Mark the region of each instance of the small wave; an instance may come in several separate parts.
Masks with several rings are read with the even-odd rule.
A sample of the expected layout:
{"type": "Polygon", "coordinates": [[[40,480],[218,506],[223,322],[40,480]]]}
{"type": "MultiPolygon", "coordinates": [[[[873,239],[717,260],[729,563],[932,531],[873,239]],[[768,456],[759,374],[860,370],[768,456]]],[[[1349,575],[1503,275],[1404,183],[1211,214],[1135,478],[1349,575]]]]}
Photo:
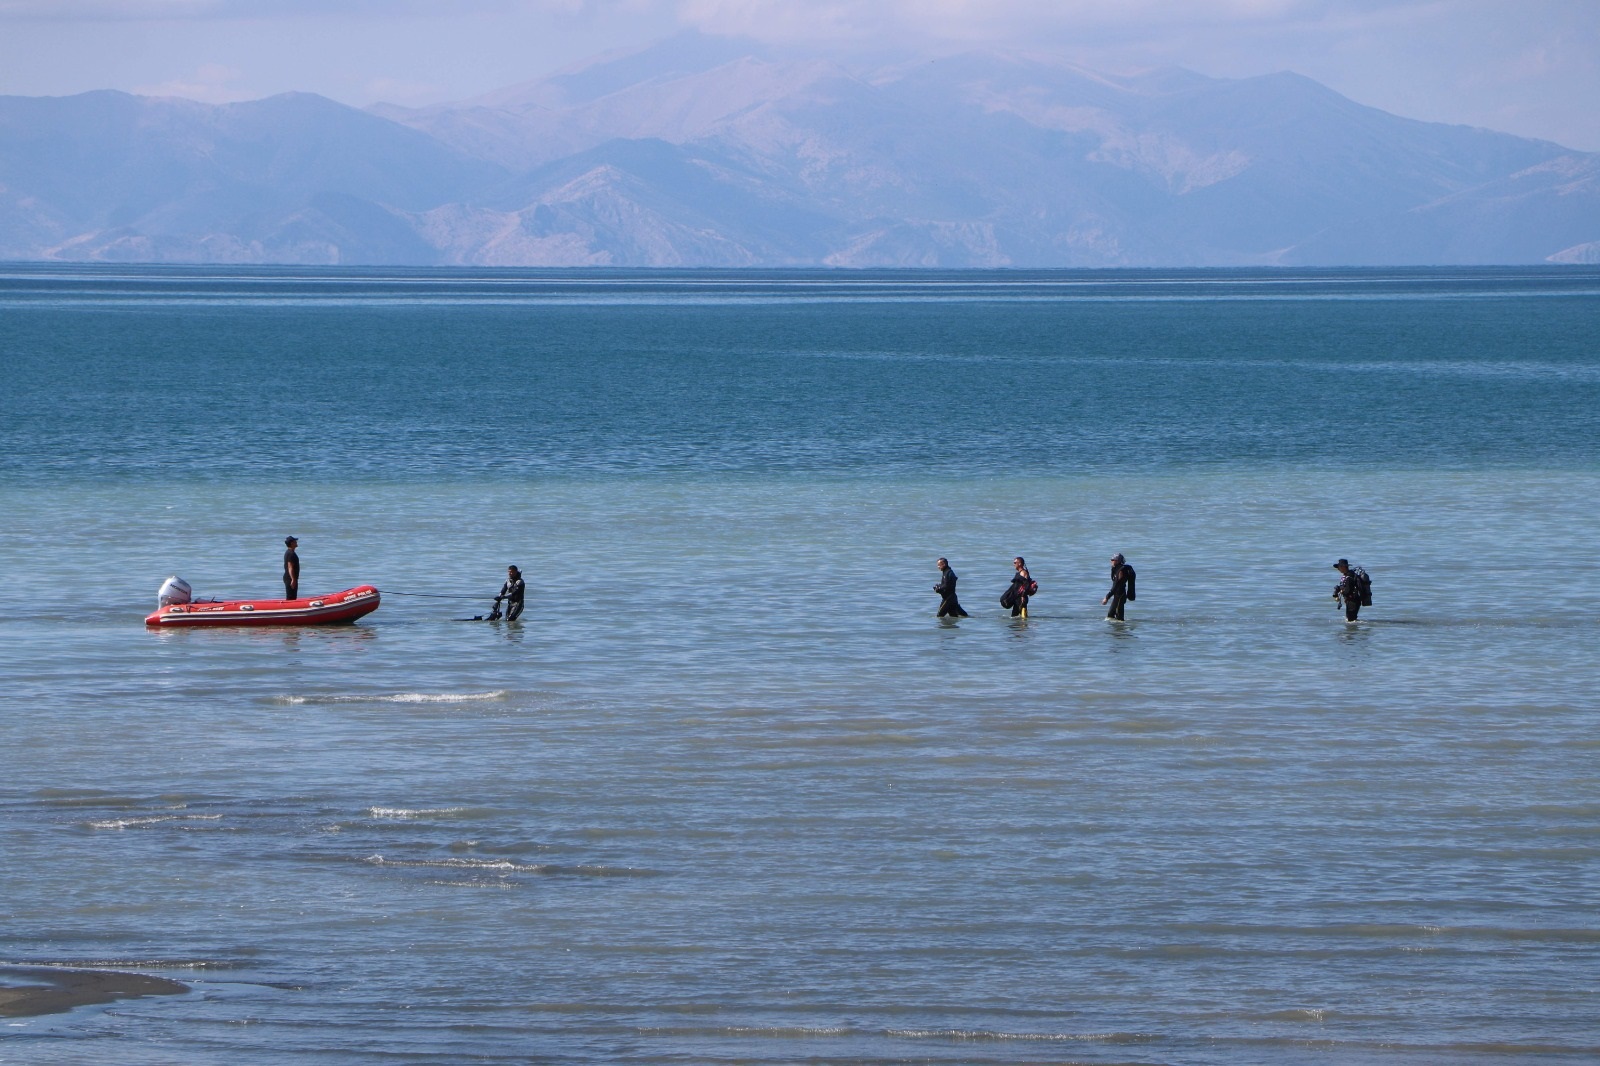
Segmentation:
{"type": "Polygon", "coordinates": [[[466,693],[426,693],[414,692],[380,695],[346,695],[310,696],[290,695],[275,697],[273,701],[282,705],[295,706],[310,704],[346,704],[385,703],[408,704],[444,704],[499,701],[507,698],[510,693],[506,690],[494,690],[486,692],[466,693]]]}
{"type": "Polygon", "coordinates": [[[674,1037],[754,1037],[774,1039],[801,1039],[825,1037],[858,1036],[867,1031],[847,1026],[836,1027],[796,1025],[792,1026],[649,1026],[640,1028],[639,1032],[651,1035],[674,1037]]]}
{"type": "Polygon", "coordinates": [[[22,969],[26,968],[76,970],[223,970],[245,969],[253,964],[244,960],[214,959],[175,959],[96,957],[77,959],[62,959],[43,961],[0,960],[0,969],[22,969]]]}
{"type": "Polygon", "coordinates": [[[167,794],[152,796],[134,796],[89,789],[75,790],[53,789],[41,789],[32,794],[37,802],[44,806],[67,808],[95,807],[116,809],[180,810],[188,806],[184,795],[167,794]]]}
{"type": "Polygon", "coordinates": [[[403,820],[420,818],[443,817],[464,813],[471,809],[466,807],[426,808],[417,809],[382,807],[375,806],[368,809],[368,814],[375,818],[403,820]]]}
{"type": "Polygon", "coordinates": [[[878,1035],[899,1039],[971,1042],[1099,1043],[1117,1045],[1159,1043],[1164,1038],[1151,1034],[1122,1032],[1074,1033],[1045,1032],[1039,1033],[937,1028],[888,1028],[877,1030],[853,1027],[795,1026],[655,1026],[639,1030],[653,1035],[682,1036],[756,1037],[774,1039],[792,1039],[878,1035]]]}
{"type": "Polygon", "coordinates": [[[187,814],[185,815],[169,815],[108,819],[88,822],[87,827],[95,829],[112,829],[117,830],[173,822],[196,821],[220,821],[224,816],[220,814],[187,814]]]}
{"type": "Polygon", "coordinates": [[[1104,1033],[1032,1033],[983,1030],[939,1029],[886,1029],[885,1036],[919,1039],[936,1039],[971,1042],[1066,1042],[1124,1044],[1149,1043],[1159,1041],[1158,1037],[1144,1034],[1116,1032],[1104,1033]]]}
{"type": "Polygon", "coordinates": [[[375,853],[361,861],[371,865],[404,868],[446,869],[465,872],[514,873],[599,877],[654,877],[656,872],[637,868],[600,866],[581,864],[570,865],[517,863],[509,860],[460,858],[440,859],[388,859],[375,853]]]}
{"type": "Polygon", "coordinates": [[[1322,1009],[1310,1008],[1298,1008],[1269,1012],[1256,1016],[1259,1020],[1276,1021],[1322,1023],[1328,1020],[1331,1013],[1322,1009]]]}

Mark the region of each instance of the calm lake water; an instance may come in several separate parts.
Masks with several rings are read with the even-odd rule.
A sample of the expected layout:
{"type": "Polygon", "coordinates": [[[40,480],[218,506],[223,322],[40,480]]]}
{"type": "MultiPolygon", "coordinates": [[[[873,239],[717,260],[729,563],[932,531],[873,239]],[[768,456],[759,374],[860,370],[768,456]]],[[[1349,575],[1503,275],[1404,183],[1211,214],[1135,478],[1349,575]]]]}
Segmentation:
{"type": "Polygon", "coordinates": [[[638,273],[222,270],[7,266],[0,278],[0,985],[35,965],[128,970],[181,980],[192,992],[0,1022],[0,1062],[137,1064],[567,1062],[1591,1063],[1600,1058],[1600,269],[1319,272],[638,273]],[[377,584],[383,608],[351,627],[156,633],[141,625],[164,578],[180,573],[204,596],[274,596],[286,534],[299,536],[306,593],[377,584]],[[1330,598],[1339,556],[1373,573],[1376,603],[1348,626],[1330,598]],[[1121,550],[1140,570],[1126,625],[1103,621],[1108,556],[1121,550]],[[529,607],[519,625],[481,622],[510,562],[526,571],[529,607]],[[1042,587],[1026,621],[998,607],[1019,552],[1042,587]],[[935,620],[938,555],[955,567],[970,619],[935,620]]]}

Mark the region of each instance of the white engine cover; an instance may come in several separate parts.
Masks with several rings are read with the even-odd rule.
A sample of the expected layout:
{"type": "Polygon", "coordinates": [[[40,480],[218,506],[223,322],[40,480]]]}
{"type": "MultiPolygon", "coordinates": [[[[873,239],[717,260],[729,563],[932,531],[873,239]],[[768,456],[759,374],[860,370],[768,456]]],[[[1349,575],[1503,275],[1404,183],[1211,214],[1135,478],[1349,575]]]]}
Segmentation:
{"type": "Polygon", "coordinates": [[[158,594],[158,606],[163,607],[175,604],[187,604],[191,602],[192,594],[192,589],[188,582],[175,575],[168,578],[161,587],[158,594]]]}

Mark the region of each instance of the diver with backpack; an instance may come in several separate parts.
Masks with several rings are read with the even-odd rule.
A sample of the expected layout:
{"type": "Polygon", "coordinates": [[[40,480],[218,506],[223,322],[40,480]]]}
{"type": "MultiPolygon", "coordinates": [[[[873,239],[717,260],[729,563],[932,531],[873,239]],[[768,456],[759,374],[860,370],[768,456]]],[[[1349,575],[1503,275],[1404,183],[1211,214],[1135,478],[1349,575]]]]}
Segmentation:
{"type": "Polygon", "coordinates": [[[1029,599],[1038,592],[1038,583],[1032,579],[1023,557],[1019,556],[1013,559],[1014,574],[1007,590],[1000,599],[1001,606],[1010,610],[1012,617],[1026,618],[1029,599]]]}
{"type": "Polygon", "coordinates": [[[1337,601],[1342,601],[1347,622],[1357,622],[1360,607],[1372,605],[1371,578],[1363,568],[1350,566],[1347,559],[1340,558],[1333,566],[1342,576],[1333,593],[1333,598],[1337,601]]]}
{"type": "Polygon", "coordinates": [[[1136,600],[1136,571],[1120,552],[1110,558],[1110,573],[1111,587],[1101,601],[1102,605],[1110,604],[1106,618],[1113,621],[1123,621],[1126,602],[1136,600]]]}

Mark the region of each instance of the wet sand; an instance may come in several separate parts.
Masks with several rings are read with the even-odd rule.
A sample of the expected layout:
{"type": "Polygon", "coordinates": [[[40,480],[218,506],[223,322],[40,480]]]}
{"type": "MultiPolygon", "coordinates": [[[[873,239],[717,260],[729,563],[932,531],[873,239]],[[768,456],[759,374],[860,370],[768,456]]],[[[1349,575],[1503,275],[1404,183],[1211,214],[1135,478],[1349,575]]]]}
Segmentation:
{"type": "Polygon", "coordinates": [[[27,1017],[65,1012],[81,1006],[96,1005],[145,996],[181,994],[190,991],[189,986],[169,979],[139,974],[110,971],[61,969],[52,967],[0,967],[0,1017],[27,1017]]]}

